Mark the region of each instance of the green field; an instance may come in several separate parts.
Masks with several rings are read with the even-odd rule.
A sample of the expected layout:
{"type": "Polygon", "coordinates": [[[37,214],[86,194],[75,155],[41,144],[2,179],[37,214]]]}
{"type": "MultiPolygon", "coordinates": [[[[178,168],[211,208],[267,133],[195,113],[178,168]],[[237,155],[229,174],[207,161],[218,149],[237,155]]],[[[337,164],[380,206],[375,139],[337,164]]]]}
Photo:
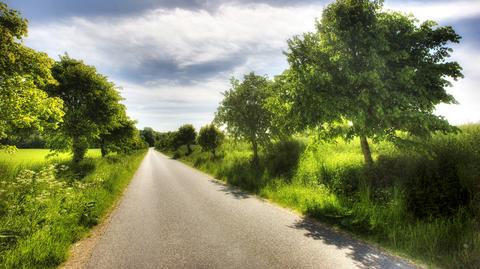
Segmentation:
{"type": "MultiPolygon", "coordinates": [[[[0,151],[0,163],[5,163],[9,164],[22,165],[34,164],[56,161],[66,160],[72,157],[70,153],[59,153],[58,155],[47,157],[48,155],[53,153],[48,149],[19,149],[12,153],[9,153],[4,151],[0,151]]],[[[95,158],[100,156],[100,149],[89,149],[87,153],[87,157],[95,158]]]]}
{"type": "Polygon", "coordinates": [[[192,154],[188,155],[184,145],[176,152],[167,153],[226,182],[240,187],[303,214],[341,228],[400,255],[408,257],[430,267],[451,268],[480,268],[480,125],[461,126],[462,133],[446,135],[436,135],[429,141],[423,141],[416,146],[400,149],[387,142],[372,144],[375,164],[372,169],[365,168],[358,140],[347,143],[340,140],[333,142],[319,142],[312,137],[273,144],[262,153],[259,167],[252,167],[251,162],[252,153],[248,143],[228,141],[222,145],[217,158],[213,158],[211,152],[202,152],[199,146],[195,146],[192,154]]]}
{"type": "Polygon", "coordinates": [[[68,258],[68,250],[73,243],[86,235],[91,228],[99,222],[114,202],[121,194],[137,169],[145,154],[146,150],[139,150],[128,155],[114,154],[101,159],[99,150],[94,149],[89,151],[86,158],[81,163],[71,163],[69,154],[62,154],[54,158],[44,158],[49,154],[49,150],[39,149],[20,149],[14,155],[2,152],[0,156],[0,268],[55,268],[68,258]]]}

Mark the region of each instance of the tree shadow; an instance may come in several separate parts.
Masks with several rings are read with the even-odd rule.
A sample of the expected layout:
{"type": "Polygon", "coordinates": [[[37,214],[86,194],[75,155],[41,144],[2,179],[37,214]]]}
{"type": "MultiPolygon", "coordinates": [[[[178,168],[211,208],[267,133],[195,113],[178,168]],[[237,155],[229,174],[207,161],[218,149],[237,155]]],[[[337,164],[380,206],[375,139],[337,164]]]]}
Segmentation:
{"type": "Polygon", "coordinates": [[[250,194],[246,192],[241,190],[238,188],[234,186],[226,185],[219,182],[217,180],[211,179],[210,181],[218,186],[220,191],[224,192],[227,196],[228,195],[232,196],[237,199],[245,199],[250,198],[250,194]]]}
{"type": "Polygon", "coordinates": [[[300,230],[305,231],[304,235],[315,240],[321,240],[324,244],[336,246],[339,249],[348,249],[347,257],[353,259],[358,267],[359,268],[379,269],[384,268],[420,268],[413,265],[406,261],[404,261],[399,258],[392,256],[362,242],[352,238],[347,235],[333,230],[333,229],[314,220],[306,218],[308,219],[302,219],[293,224],[290,228],[294,228],[300,230]]]}

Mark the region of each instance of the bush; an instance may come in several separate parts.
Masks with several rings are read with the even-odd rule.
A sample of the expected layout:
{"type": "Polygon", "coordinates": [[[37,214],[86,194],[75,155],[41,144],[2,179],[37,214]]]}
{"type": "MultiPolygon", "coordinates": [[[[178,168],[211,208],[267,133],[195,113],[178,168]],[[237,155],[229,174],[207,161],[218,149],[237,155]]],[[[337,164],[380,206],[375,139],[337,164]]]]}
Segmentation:
{"type": "Polygon", "coordinates": [[[210,124],[201,128],[197,139],[198,144],[201,146],[203,151],[208,151],[212,152],[213,156],[216,157],[216,149],[220,146],[223,141],[224,137],[224,134],[217,128],[212,124],[210,124]]]}
{"type": "Polygon", "coordinates": [[[302,152],[304,151],[305,147],[304,143],[297,140],[289,140],[287,141],[281,141],[274,144],[269,147],[266,154],[265,159],[265,164],[267,169],[271,175],[275,177],[280,176],[291,176],[295,170],[299,159],[302,152]]]}

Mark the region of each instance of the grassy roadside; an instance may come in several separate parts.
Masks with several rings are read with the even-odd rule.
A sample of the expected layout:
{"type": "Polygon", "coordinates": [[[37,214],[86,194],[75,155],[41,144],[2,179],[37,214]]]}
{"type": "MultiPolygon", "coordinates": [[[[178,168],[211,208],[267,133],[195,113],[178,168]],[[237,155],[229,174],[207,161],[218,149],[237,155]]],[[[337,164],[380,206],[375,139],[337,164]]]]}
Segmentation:
{"type": "Polygon", "coordinates": [[[462,127],[463,132],[456,135],[437,135],[427,145],[432,153],[427,157],[422,154],[397,149],[387,143],[374,144],[376,164],[372,172],[364,168],[361,153],[357,142],[318,143],[313,140],[300,139],[275,145],[261,156],[261,164],[253,169],[250,163],[251,154],[248,144],[228,142],[223,145],[218,158],[213,158],[210,153],[201,151],[196,145],[192,154],[186,156],[186,149],[167,153],[221,180],[237,186],[301,213],[344,229],[394,252],[425,264],[430,267],[451,268],[480,268],[480,232],[477,200],[462,204],[462,197],[478,197],[480,147],[480,125],[462,127]]]}
{"type": "Polygon", "coordinates": [[[70,245],[84,236],[102,217],[118,197],[129,182],[145,155],[145,151],[139,151],[130,155],[115,155],[100,159],[95,152],[78,165],[71,165],[66,159],[60,158],[43,161],[38,160],[27,163],[19,160],[16,164],[9,160],[0,161],[0,175],[2,179],[0,185],[0,268],[54,268],[66,260],[70,245]]]}

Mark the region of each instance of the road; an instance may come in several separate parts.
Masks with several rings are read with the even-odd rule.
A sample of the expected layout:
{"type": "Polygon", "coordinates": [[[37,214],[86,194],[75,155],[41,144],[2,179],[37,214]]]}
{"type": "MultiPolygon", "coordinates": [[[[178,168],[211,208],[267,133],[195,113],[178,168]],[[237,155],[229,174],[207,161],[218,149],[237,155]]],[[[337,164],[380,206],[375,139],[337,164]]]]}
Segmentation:
{"type": "Polygon", "coordinates": [[[88,268],[336,268],[413,268],[410,264],[397,258],[392,257],[347,236],[302,218],[289,211],[228,186],[223,185],[206,175],[181,163],[150,149],[134,177],[119,205],[113,214],[109,226],[94,248],[88,268]]]}

